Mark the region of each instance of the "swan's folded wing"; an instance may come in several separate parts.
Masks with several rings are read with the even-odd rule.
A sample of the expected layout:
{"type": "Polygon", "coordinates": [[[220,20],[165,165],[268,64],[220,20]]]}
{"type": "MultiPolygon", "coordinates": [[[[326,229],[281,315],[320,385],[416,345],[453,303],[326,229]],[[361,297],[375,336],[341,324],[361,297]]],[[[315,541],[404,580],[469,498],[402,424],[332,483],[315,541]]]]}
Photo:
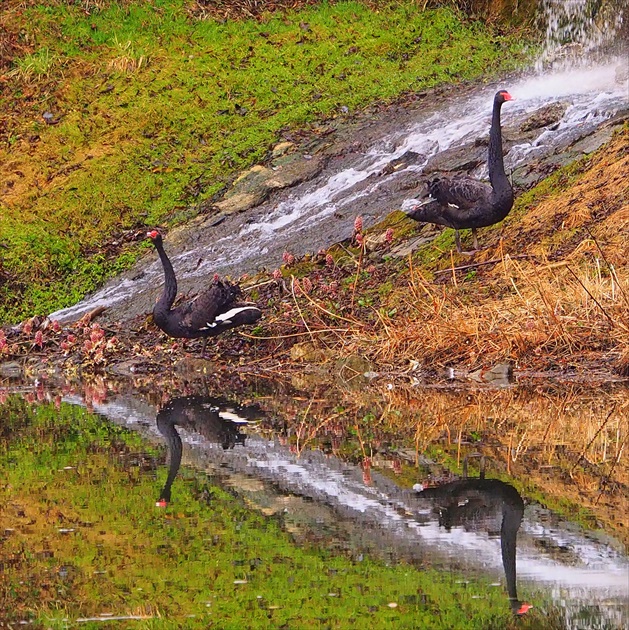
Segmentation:
{"type": "Polygon", "coordinates": [[[461,209],[467,209],[476,206],[477,204],[489,201],[492,193],[492,189],[490,185],[468,177],[440,178],[431,181],[429,185],[429,191],[431,196],[443,205],[454,205],[461,209]]]}

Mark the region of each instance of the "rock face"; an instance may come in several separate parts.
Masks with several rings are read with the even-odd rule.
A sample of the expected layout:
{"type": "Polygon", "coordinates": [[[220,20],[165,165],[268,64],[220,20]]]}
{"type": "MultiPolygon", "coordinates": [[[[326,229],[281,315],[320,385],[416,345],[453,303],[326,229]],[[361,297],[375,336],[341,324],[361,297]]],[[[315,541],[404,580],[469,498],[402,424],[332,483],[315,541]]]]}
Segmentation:
{"type": "Polygon", "coordinates": [[[273,150],[273,158],[269,166],[255,165],[236,179],[232,187],[226,194],[224,199],[213,205],[221,214],[231,214],[245,211],[258,205],[267,199],[271,192],[294,186],[319,174],[324,167],[324,158],[307,156],[294,152],[286,153],[295,147],[292,143],[282,143],[273,150]]]}

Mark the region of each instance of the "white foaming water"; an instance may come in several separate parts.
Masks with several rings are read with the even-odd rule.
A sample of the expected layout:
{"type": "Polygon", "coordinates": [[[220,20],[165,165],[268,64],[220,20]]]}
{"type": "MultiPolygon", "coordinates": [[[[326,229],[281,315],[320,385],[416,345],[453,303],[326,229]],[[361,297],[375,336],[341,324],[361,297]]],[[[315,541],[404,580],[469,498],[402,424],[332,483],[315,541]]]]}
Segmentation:
{"type": "MultiPolygon", "coordinates": [[[[337,211],[352,212],[352,206],[357,200],[373,196],[384,183],[398,177],[422,170],[428,160],[437,153],[461,144],[470,138],[488,133],[494,87],[483,89],[471,97],[444,102],[444,109],[421,120],[421,111],[417,112],[417,122],[376,142],[357,158],[355,163],[316,183],[299,196],[289,196],[286,200],[267,210],[259,220],[246,225],[236,234],[231,234],[172,258],[179,278],[206,276],[230,266],[242,265],[248,271],[256,269],[259,256],[278,250],[278,244],[296,232],[315,231],[319,225],[337,211]],[[385,176],[380,175],[383,168],[410,151],[422,156],[417,164],[385,176]],[[368,185],[360,184],[372,177],[368,185]],[[201,260],[201,264],[193,265],[194,260],[201,260]]],[[[537,138],[512,148],[505,158],[507,168],[513,170],[528,159],[557,145],[574,130],[587,125],[595,126],[612,116],[627,103],[627,85],[615,82],[615,64],[611,62],[596,67],[567,70],[527,77],[505,86],[516,99],[503,107],[503,126],[508,126],[510,121],[525,117],[539,107],[553,102],[567,101],[569,106],[562,120],[552,130],[541,130],[537,138]]],[[[50,317],[65,321],[75,319],[98,306],[111,306],[162,282],[161,266],[157,261],[144,270],[144,276],[140,282],[129,280],[113,282],[76,306],[53,313],[50,317]]],[[[487,170],[482,166],[475,175],[483,177],[487,170]]],[[[416,200],[410,199],[401,205],[411,205],[416,200]]]]}
{"type": "Polygon", "coordinates": [[[583,64],[583,60],[590,60],[600,52],[612,46],[615,42],[617,32],[622,24],[626,11],[626,3],[610,0],[603,2],[591,0],[541,0],[541,9],[538,14],[541,25],[545,32],[543,51],[537,63],[538,70],[550,67],[572,67],[583,64]]]}

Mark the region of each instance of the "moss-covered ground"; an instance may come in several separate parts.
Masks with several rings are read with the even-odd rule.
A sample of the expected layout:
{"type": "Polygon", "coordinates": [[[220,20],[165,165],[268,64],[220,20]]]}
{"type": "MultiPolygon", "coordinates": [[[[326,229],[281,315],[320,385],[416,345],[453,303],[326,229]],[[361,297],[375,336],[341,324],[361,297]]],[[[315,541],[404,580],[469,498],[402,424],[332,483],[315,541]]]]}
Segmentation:
{"type": "Polygon", "coordinates": [[[445,83],[490,76],[512,69],[523,58],[524,42],[447,6],[430,10],[413,1],[378,3],[377,9],[361,2],[313,3],[296,10],[265,11],[253,18],[222,19],[220,7],[182,0],[67,2],[56,0],[44,3],[5,0],[0,20],[0,241],[5,246],[1,251],[0,321],[9,323],[75,303],[90,290],[132,263],[140,251],[135,237],[149,226],[179,223],[202,211],[242,169],[264,160],[272,146],[286,134],[307,132],[330,117],[347,117],[369,104],[445,83]]]}

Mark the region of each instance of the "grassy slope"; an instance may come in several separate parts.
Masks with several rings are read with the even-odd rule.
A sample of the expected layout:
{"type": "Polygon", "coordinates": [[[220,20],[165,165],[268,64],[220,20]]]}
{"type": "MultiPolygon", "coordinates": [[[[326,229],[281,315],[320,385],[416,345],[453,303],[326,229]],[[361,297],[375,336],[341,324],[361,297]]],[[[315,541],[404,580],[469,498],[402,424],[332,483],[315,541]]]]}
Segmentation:
{"type": "MultiPolygon", "coordinates": [[[[146,616],[148,620],[134,622],[133,628],[209,627],[218,621],[220,628],[287,627],[384,628],[515,628],[503,589],[491,588],[483,581],[462,582],[461,576],[403,565],[387,566],[365,559],[359,562],[312,547],[297,548],[275,520],[258,516],[229,494],[182,470],[176,484],[176,499],[166,512],[151,507],[164,474],[155,475],[155,453],[146,450],[136,435],[111,426],[77,407],[45,405],[34,407],[15,396],[0,407],[3,431],[0,435],[0,464],[7,474],[0,491],[0,521],[3,531],[13,532],[3,542],[0,560],[6,566],[0,578],[0,621],[38,620],[48,627],[67,627],[67,621],[101,614],[146,616]],[[245,584],[235,585],[234,580],[246,580],[245,584]]],[[[536,609],[529,619],[517,623],[517,628],[539,627],[541,612],[536,609]]]]}
{"type": "Polygon", "coordinates": [[[191,18],[184,0],[127,1],[123,3],[98,2],[87,15],[81,5],[55,1],[42,4],[10,2],[0,20],[13,54],[0,77],[0,239],[8,247],[0,252],[4,282],[0,290],[0,320],[5,322],[68,305],[135,258],[134,230],[145,226],[185,219],[198,211],[198,204],[218,193],[239,170],[261,160],[286,129],[307,128],[323,118],[351,112],[375,100],[392,99],[407,90],[419,90],[445,82],[487,76],[513,66],[523,47],[477,22],[465,22],[450,9],[419,11],[415,2],[405,1],[383,6],[376,12],[357,2],[326,3],[289,14],[266,15],[264,19],[222,23],[191,18]]]}

